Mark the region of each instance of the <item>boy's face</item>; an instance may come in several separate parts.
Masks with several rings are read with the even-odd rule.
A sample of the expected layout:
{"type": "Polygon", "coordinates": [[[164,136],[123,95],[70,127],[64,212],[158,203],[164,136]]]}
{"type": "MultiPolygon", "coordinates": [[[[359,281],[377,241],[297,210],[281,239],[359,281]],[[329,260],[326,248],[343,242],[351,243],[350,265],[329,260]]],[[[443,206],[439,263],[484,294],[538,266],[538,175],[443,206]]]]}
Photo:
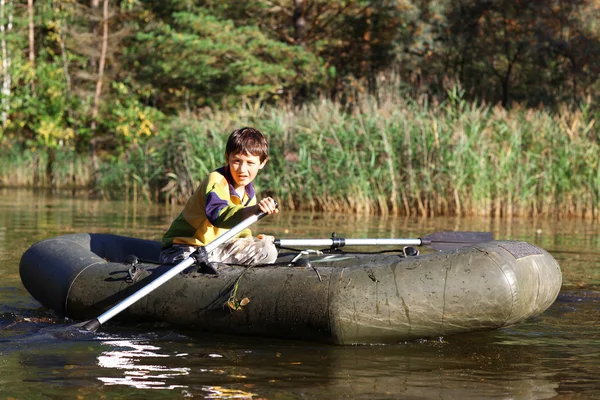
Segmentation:
{"type": "Polygon", "coordinates": [[[227,162],[229,166],[230,172],[235,182],[235,188],[247,185],[253,181],[257,174],[265,165],[267,161],[266,159],[262,162],[260,161],[260,157],[248,154],[237,153],[235,154],[226,154],[227,162]]]}

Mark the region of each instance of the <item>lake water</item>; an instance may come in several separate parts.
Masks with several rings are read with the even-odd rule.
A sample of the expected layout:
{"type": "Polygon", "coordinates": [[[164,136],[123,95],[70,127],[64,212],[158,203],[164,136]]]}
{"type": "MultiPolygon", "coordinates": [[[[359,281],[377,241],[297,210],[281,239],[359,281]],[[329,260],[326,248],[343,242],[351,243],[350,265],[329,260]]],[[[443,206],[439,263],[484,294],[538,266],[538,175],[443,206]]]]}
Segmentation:
{"type": "Polygon", "coordinates": [[[35,242],[58,235],[77,232],[106,232],[158,240],[179,209],[147,204],[90,200],[84,197],[33,191],[0,189],[0,398],[27,399],[109,399],[198,398],[221,399],[545,399],[600,398],[600,229],[597,223],[574,220],[557,221],[524,219],[509,221],[475,218],[442,218],[430,219],[371,217],[286,212],[261,220],[252,231],[267,233],[280,238],[329,237],[333,231],[344,237],[417,237],[441,230],[491,231],[495,238],[524,240],[545,248],[559,261],[563,272],[563,286],[557,301],[541,316],[506,329],[383,346],[333,346],[307,341],[290,341],[267,338],[212,335],[160,325],[126,326],[108,322],[97,334],[71,336],[62,329],[71,323],[42,308],[23,288],[18,273],[19,260],[23,252],[35,242]]]}

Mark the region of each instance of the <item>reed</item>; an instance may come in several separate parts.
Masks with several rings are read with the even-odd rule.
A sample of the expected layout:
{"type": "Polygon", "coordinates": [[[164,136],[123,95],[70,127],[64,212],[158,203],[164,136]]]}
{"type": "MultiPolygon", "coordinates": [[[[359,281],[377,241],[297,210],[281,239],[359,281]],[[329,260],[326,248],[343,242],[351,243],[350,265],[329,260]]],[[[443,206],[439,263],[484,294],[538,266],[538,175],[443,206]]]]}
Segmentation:
{"type": "Polygon", "coordinates": [[[23,149],[4,145],[0,150],[0,185],[4,187],[64,188],[83,188],[89,185],[92,174],[92,167],[86,155],[80,155],[68,148],[61,149],[50,152],[37,149],[23,149]],[[53,160],[49,168],[49,157],[53,160]]]}
{"type": "MultiPolygon", "coordinates": [[[[224,162],[224,143],[229,132],[242,125],[256,126],[269,136],[271,159],[256,181],[260,193],[274,196],[288,209],[431,217],[438,215],[476,215],[509,218],[517,216],[543,216],[599,218],[600,196],[600,135],[595,125],[595,116],[587,110],[573,110],[566,107],[555,113],[516,106],[509,111],[500,107],[466,102],[458,89],[451,90],[446,101],[435,103],[403,96],[402,88],[384,84],[377,95],[355,94],[352,107],[325,99],[302,107],[272,107],[250,102],[232,112],[219,111],[176,117],[160,136],[141,146],[127,150],[123,156],[106,161],[97,181],[100,190],[115,196],[114,188],[124,191],[122,182],[136,182],[139,197],[179,204],[185,202],[201,178],[224,162]]],[[[32,184],[24,172],[34,163],[31,156],[14,160],[18,170],[14,183],[32,184]]],[[[7,163],[0,163],[0,175],[3,182],[16,170],[7,163]]],[[[131,193],[133,185],[124,190],[131,193]]]]}
{"type": "Polygon", "coordinates": [[[446,102],[438,104],[419,103],[399,96],[362,96],[352,110],[327,100],[296,109],[276,109],[249,105],[236,115],[215,115],[190,122],[182,137],[193,157],[187,164],[187,181],[195,181],[222,162],[222,144],[227,133],[238,125],[254,125],[268,133],[272,149],[270,165],[259,175],[257,184],[263,191],[282,200],[287,208],[423,216],[448,215],[490,215],[500,217],[527,216],[576,216],[598,218],[600,180],[598,134],[594,129],[594,119],[582,112],[565,109],[558,114],[518,107],[508,111],[500,107],[466,103],[455,90],[446,102]]]}

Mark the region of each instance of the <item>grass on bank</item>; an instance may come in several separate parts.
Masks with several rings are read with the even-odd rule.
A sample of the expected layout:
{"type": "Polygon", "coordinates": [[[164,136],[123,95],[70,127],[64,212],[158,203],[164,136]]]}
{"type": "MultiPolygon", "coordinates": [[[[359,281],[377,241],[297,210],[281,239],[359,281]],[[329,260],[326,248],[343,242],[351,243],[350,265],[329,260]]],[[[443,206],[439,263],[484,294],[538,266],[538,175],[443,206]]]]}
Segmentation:
{"type": "Polygon", "coordinates": [[[84,186],[93,183],[93,189],[106,198],[130,197],[180,204],[188,198],[200,179],[223,162],[224,143],[231,130],[244,125],[255,126],[269,136],[271,160],[256,180],[260,193],[275,196],[286,208],[418,216],[450,215],[543,216],[598,218],[600,203],[600,137],[593,118],[585,111],[564,110],[554,114],[541,109],[512,108],[509,112],[503,108],[465,102],[456,89],[442,104],[429,104],[402,97],[400,91],[388,90],[373,96],[362,96],[351,111],[338,103],[326,100],[299,108],[278,108],[249,103],[235,111],[185,115],[172,119],[169,126],[162,127],[160,135],[143,144],[131,147],[122,155],[105,157],[95,174],[87,155],[77,155],[67,149],[56,152],[55,168],[50,175],[43,170],[46,155],[30,151],[18,152],[5,148],[0,162],[0,179],[3,186],[84,186]]]}

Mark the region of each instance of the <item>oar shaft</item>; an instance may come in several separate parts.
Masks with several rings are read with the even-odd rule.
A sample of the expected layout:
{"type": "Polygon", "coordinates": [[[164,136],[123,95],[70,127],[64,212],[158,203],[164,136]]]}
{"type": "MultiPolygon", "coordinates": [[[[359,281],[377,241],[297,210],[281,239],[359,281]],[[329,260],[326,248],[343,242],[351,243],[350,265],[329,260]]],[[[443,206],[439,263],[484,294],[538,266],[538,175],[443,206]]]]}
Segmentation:
{"type": "Polygon", "coordinates": [[[328,247],[332,249],[340,248],[346,246],[428,246],[435,250],[444,250],[455,249],[466,246],[487,242],[494,240],[491,232],[461,232],[446,231],[442,232],[437,232],[421,238],[397,239],[399,238],[350,239],[338,237],[334,234],[331,238],[323,239],[275,239],[275,245],[278,247],[328,247]]]}
{"type": "Polygon", "coordinates": [[[345,239],[346,245],[349,246],[399,246],[418,246],[422,244],[422,240],[420,238],[412,239],[388,238],[374,238],[370,239],[345,239]]]}
{"type": "Polygon", "coordinates": [[[195,262],[194,258],[190,257],[181,262],[141,289],[126,298],[116,305],[97,317],[98,322],[102,325],[103,324],[124,310],[162,285],[175,276],[189,267],[195,262]]]}
{"type": "MultiPolygon", "coordinates": [[[[162,285],[175,276],[194,264],[195,260],[193,257],[189,257],[170,269],[136,292],[132,294],[96,318],[96,322],[101,325],[115,316],[154,290],[162,285]]],[[[247,218],[239,224],[226,232],[204,247],[208,254],[218,247],[234,237],[267,214],[260,212],[259,214],[253,215],[247,218]]]]}
{"type": "Polygon", "coordinates": [[[410,239],[380,238],[350,239],[349,238],[333,237],[335,238],[319,239],[276,239],[275,244],[280,247],[332,247],[337,248],[345,246],[418,246],[425,244],[420,238],[410,239]]]}

